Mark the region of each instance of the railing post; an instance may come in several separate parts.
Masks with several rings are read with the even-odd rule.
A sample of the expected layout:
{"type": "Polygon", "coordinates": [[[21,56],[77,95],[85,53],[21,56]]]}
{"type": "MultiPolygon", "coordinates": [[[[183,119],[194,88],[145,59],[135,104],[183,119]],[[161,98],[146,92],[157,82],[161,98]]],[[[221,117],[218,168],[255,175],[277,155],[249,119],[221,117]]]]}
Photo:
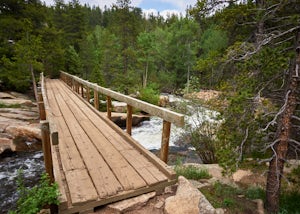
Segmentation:
{"type": "Polygon", "coordinates": [[[98,91],[94,89],[94,106],[98,111],[99,109],[99,98],[98,91]]]}
{"type": "Polygon", "coordinates": [[[126,125],[126,129],[128,134],[131,135],[132,131],[132,114],[133,110],[132,106],[131,106],[127,104],[127,114],[126,125]]]}
{"type": "Polygon", "coordinates": [[[90,89],[87,85],[86,92],[86,99],[88,102],[89,104],[90,100],[90,89]]]}
{"type": "Polygon", "coordinates": [[[51,146],[50,139],[50,135],[49,122],[44,120],[40,122],[41,126],[42,145],[43,148],[44,160],[46,171],[48,173],[50,180],[51,183],[55,182],[54,181],[53,168],[52,159],[51,146]]]}
{"type": "Polygon", "coordinates": [[[163,123],[162,138],[160,154],[160,159],[166,163],[168,162],[169,143],[170,136],[171,124],[170,122],[164,120],[163,123]]]}
{"type": "Polygon", "coordinates": [[[81,95],[83,99],[84,97],[84,93],[83,84],[80,84],[81,90],[81,95]]]}
{"type": "Polygon", "coordinates": [[[41,93],[38,93],[38,104],[39,112],[40,120],[46,120],[46,113],[44,104],[43,99],[43,97],[41,93]]]}
{"type": "Polygon", "coordinates": [[[78,95],[79,93],[79,84],[76,80],[75,82],[75,90],[78,95]]]}
{"type": "Polygon", "coordinates": [[[111,121],[112,104],[111,97],[109,96],[107,96],[107,116],[111,121]]]}

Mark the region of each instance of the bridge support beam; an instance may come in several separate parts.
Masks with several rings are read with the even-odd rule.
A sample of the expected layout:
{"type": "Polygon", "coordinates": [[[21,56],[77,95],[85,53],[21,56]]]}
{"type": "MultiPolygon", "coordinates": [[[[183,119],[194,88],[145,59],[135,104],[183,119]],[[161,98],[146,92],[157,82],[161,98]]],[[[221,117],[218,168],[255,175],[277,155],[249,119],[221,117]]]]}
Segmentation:
{"type": "Polygon", "coordinates": [[[112,101],[110,96],[107,96],[107,116],[109,119],[110,121],[111,119],[112,105],[112,101]]]}
{"type": "Polygon", "coordinates": [[[50,181],[52,184],[54,181],[53,166],[51,148],[50,137],[50,133],[49,122],[44,120],[40,122],[41,126],[42,144],[44,157],[44,161],[47,174],[49,175],[50,181]]]}
{"type": "Polygon", "coordinates": [[[162,138],[160,154],[160,159],[166,163],[168,162],[169,143],[170,136],[171,124],[170,122],[164,120],[163,123],[162,138]]]}
{"type": "Polygon", "coordinates": [[[132,116],[133,110],[132,106],[128,105],[127,106],[127,112],[126,127],[127,132],[130,136],[132,133],[132,116]]]}

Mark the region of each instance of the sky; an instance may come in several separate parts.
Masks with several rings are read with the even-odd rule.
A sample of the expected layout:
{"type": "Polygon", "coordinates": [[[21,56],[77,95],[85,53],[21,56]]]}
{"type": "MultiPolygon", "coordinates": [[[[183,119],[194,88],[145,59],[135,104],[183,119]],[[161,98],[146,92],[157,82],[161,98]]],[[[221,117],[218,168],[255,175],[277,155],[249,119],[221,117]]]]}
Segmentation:
{"type": "MultiPolygon", "coordinates": [[[[180,12],[183,16],[185,13],[186,8],[191,5],[192,6],[196,5],[197,0],[131,0],[132,4],[130,5],[141,8],[145,14],[152,14],[150,13],[157,14],[159,11],[160,15],[166,17],[168,13],[169,14],[175,13],[176,14],[180,14],[180,12]]],[[[94,6],[98,6],[103,9],[105,5],[109,7],[117,1],[115,0],[80,0],[78,1],[82,4],[88,4],[91,6],[96,5],[94,6]]],[[[46,3],[46,5],[54,5],[54,0],[41,0],[41,1],[46,3]]],[[[69,0],[64,0],[66,4],[69,0]]]]}

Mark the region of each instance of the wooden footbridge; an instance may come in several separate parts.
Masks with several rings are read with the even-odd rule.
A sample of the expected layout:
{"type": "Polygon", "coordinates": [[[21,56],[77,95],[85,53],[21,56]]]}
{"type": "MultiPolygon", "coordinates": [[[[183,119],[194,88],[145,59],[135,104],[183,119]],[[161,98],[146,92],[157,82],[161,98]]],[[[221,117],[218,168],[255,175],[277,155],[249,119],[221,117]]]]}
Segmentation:
{"type": "Polygon", "coordinates": [[[91,212],[96,207],[152,191],[160,191],[165,187],[176,182],[175,173],[167,166],[168,146],[171,122],[182,127],[184,119],[182,115],[170,111],[121,94],[99,86],[63,72],[61,72],[61,79],[45,79],[41,74],[41,92],[38,96],[41,121],[43,148],[46,170],[52,180],[58,182],[60,193],[59,213],[82,213],[91,212]],[[132,108],[137,108],[155,115],[159,116],[164,120],[163,125],[161,160],[144,148],[130,136],[131,132],[132,108]],[[127,132],[116,126],[111,120],[111,99],[127,102],[127,132]],[[107,102],[107,117],[99,113],[99,94],[106,97],[107,102]],[[94,107],[88,102],[93,97],[94,107]]]}

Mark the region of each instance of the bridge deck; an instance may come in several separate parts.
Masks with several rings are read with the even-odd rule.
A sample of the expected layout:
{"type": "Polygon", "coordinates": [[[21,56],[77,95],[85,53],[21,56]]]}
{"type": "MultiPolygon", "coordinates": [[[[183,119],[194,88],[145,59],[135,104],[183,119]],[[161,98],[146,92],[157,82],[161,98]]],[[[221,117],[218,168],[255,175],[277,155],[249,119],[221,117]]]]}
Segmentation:
{"type": "Polygon", "coordinates": [[[59,209],[61,213],[72,213],[90,211],[95,207],[148,192],[161,189],[175,182],[175,175],[173,171],[168,169],[167,165],[151,153],[143,148],[122,130],[106,118],[103,117],[84,100],[73,92],[61,80],[46,80],[46,95],[48,100],[49,108],[46,114],[51,114],[57,127],[59,135],[59,144],[52,147],[52,154],[55,180],[59,183],[61,195],[61,202],[59,209]]]}

